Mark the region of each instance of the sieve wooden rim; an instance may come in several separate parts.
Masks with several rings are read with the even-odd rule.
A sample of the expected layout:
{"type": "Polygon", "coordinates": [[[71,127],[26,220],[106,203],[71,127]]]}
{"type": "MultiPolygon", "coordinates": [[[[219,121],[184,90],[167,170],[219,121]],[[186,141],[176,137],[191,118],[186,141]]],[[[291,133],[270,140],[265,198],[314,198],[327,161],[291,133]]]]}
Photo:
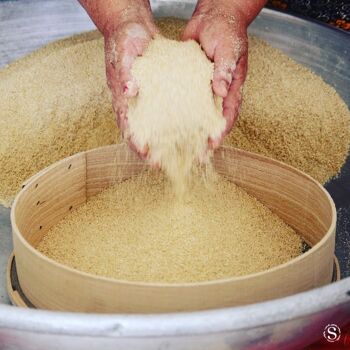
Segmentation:
{"type": "MultiPolygon", "coordinates": [[[[327,196],[332,209],[332,222],[327,232],[321,240],[308,251],[284,263],[263,271],[242,276],[221,279],[210,281],[183,283],[166,283],[136,282],[131,282],[127,280],[123,280],[100,276],[88,273],[71,268],[52,259],[43,254],[30,245],[22,235],[16,224],[15,212],[17,204],[20,199],[22,194],[26,191],[26,188],[32,184],[44,174],[54,168],[62,162],[70,159],[74,159],[75,155],[84,154],[87,152],[81,152],[57,162],[49,166],[36,174],[23,183],[21,191],[19,192],[14,201],[11,211],[11,223],[14,231],[25,246],[34,253],[39,255],[49,262],[67,270],[95,278],[112,282],[118,282],[141,285],[144,286],[155,286],[159,287],[163,286],[167,287],[178,286],[188,286],[202,284],[210,284],[224,282],[234,280],[241,280],[262,275],[270,271],[274,271],[282,267],[289,265],[294,262],[306,258],[321,246],[329,239],[336,227],[336,208],[333,199],[322,185],[306,173],[280,161],[261,155],[251,152],[235,148],[235,152],[248,156],[252,159],[265,159],[272,163],[277,164],[282,168],[290,170],[310,180],[319,186],[320,190],[327,196]]],[[[218,151],[233,148],[229,146],[221,146],[218,151]]],[[[113,148],[117,145],[102,146],[101,148],[113,148]]]]}
{"type": "MultiPolygon", "coordinates": [[[[11,303],[16,306],[26,308],[36,308],[28,299],[25,294],[22,290],[18,278],[17,273],[14,269],[16,264],[15,261],[15,256],[13,252],[12,252],[8,259],[7,267],[6,272],[7,286],[7,290],[11,303]],[[17,281],[13,280],[17,279],[17,281]]],[[[341,278],[341,274],[339,262],[338,258],[334,254],[334,269],[332,283],[338,282],[341,278]]]]}
{"type": "MultiPolygon", "coordinates": [[[[314,244],[310,250],[299,256],[290,260],[285,263],[260,272],[241,276],[208,281],[184,283],[165,283],[143,282],[122,280],[99,276],[77,270],[55,261],[49,258],[35,249],[22,234],[17,224],[17,208],[23,197],[36,183],[43,176],[60,165],[69,163],[78,157],[86,158],[89,153],[97,151],[118,150],[127,149],[127,145],[110,145],[93,150],[79,153],[55,163],[35,175],[27,181],[22,189],[16,197],[11,210],[11,219],[14,241],[18,240],[20,244],[20,248],[26,250],[47,264],[53,266],[74,276],[84,277],[87,279],[111,284],[117,286],[123,285],[132,287],[155,288],[169,290],[180,288],[182,291],[196,287],[224,286],[226,283],[235,282],[242,282],[260,277],[268,277],[271,273],[283,270],[297,263],[308,259],[318,254],[322,256],[321,248],[326,244],[333,240],[334,242],[336,222],[336,211],[334,203],[332,199],[324,187],[307,174],[279,161],[260,155],[226,146],[221,147],[215,154],[219,157],[226,152],[240,156],[250,161],[263,161],[268,164],[284,169],[312,183],[316,186],[329,206],[331,218],[330,224],[326,232],[318,243],[314,244]]],[[[135,158],[135,164],[143,164],[139,160],[135,158]]],[[[15,244],[15,254],[18,255],[15,244]]]]}

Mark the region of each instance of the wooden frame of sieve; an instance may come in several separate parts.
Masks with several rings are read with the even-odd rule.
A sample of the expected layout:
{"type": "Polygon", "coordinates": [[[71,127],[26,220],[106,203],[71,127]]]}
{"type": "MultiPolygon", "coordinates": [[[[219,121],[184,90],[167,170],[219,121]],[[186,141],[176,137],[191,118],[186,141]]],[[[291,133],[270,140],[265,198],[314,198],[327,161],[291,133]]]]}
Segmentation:
{"type": "Polygon", "coordinates": [[[335,240],[336,212],[333,201],[323,186],[304,173],[278,161],[231,147],[221,147],[214,155],[214,165],[218,172],[257,198],[297,231],[313,249],[288,262],[265,271],[245,276],[205,282],[176,284],[130,282],[97,276],[76,270],[56,262],[37,251],[35,247],[47,231],[73,209],[86,202],[90,198],[109,186],[139,173],[147,166],[122,144],[103,147],[80,153],[51,165],[28,180],[14,201],[11,213],[12,230],[18,278],[22,290],[30,302],[37,308],[68,311],[114,313],[151,313],[198,310],[242,305],[282,297],[304,291],[330,283],[332,279],[335,240]]]}

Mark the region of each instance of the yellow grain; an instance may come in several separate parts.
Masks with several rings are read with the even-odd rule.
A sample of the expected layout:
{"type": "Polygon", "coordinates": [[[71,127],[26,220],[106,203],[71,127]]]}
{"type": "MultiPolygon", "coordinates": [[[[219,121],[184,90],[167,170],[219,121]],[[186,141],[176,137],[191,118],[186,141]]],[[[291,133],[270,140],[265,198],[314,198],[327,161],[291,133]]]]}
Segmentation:
{"type": "MultiPolygon", "coordinates": [[[[99,34],[92,32],[53,43],[14,63],[0,71],[0,203],[8,205],[26,179],[52,163],[79,151],[117,142],[119,138],[115,126],[110,97],[105,80],[103,41],[99,34]]],[[[350,116],[348,108],[336,91],[308,69],[296,63],[278,50],[251,36],[250,43],[248,76],[244,91],[244,99],[239,121],[231,134],[226,138],[225,143],[275,158],[297,167],[322,182],[338,173],[347,156],[350,139],[350,116]]],[[[170,38],[179,39],[185,22],[173,19],[164,19],[157,22],[163,34],[170,38]]]]}
{"type": "Polygon", "coordinates": [[[161,37],[157,37],[149,45],[145,53],[136,59],[131,71],[139,86],[139,92],[137,96],[129,101],[128,116],[129,133],[139,149],[149,148],[148,160],[153,164],[158,164],[172,181],[175,192],[180,196],[186,191],[186,186],[191,176],[191,172],[198,162],[208,163],[212,152],[208,152],[208,139],[218,139],[222,134],[225,128],[226,122],[222,114],[222,99],[216,98],[213,94],[211,83],[214,69],[214,65],[206,56],[196,41],[179,42],[161,37]]]}
{"type": "Polygon", "coordinates": [[[229,181],[219,177],[208,186],[201,180],[194,181],[184,201],[175,200],[170,185],[160,173],[152,172],[127,180],[104,191],[70,214],[44,236],[37,249],[49,257],[73,268],[93,274],[131,281],[176,283],[206,281],[244,275],[264,270],[285,262],[301,254],[302,244],[301,238],[286,224],[257,200],[229,181]]]}

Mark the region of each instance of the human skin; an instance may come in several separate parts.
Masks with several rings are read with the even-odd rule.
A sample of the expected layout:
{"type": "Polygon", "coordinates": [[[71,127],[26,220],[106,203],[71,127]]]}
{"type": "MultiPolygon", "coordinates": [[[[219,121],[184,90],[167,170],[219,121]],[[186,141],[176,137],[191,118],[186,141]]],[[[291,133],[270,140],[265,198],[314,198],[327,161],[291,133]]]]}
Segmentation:
{"type": "Polygon", "coordinates": [[[128,128],[127,119],[128,99],[137,95],[138,89],[137,83],[131,74],[131,68],[134,61],[137,57],[142,55],[151,40],[158,34],[158,30],[154,22],[149,2],[148,0],[79,0],[97,27],[104,37],[106,74],[107,78],[107,83],[112,95],[112,103],[118,125],[122,132],[124,137],[128,142],[130,147],[137,151],[141,158],[145,158],[147,154],[147,148],[137,150],[130,135],[127,135],[128,128]]]}
{"type": "MultiPolygon", "coordinates": [[[[199,42],[206,54],[214,63],[213,90],[216,95],[223,98],[223,114],[227,122],[225,130],[218,140],[209,140],[209,147],[214,148],[219,146],[223,138],[232,128],[237,119],[242,98],[242,89],[247,73],[248,50],[247,27],[260,11],[267,0],[199,0],[192,17],[185,29],[182,39],[187,40],[193,39],[199,42]]],[[[147,157],[148,148],[136,149],[131,136],[127,134],[128,129],[127,114],[127,103],[128,99],[137,95],[138,89],[137,83],[131,74],[131,68],[136,57],[141,56],[147,47],[149,42],[159,33],[154,21],[148,0],[79,0],[93,21],[104,37],[107,82],[112,94],[113,107],[118,125],[129,144],[143,158],[147,157]]]]}
{"type": "Polygon", "coordinates": [[[213,90],[216,95],[223,98],[223,114],[227,122],[225,130],[219,139],[215,140],[209,140],[209,143],[212,148],[217,148],[226,134],[230,132],[236,120],[237,120],[242,99],[242,88],[246,78],[248,65],[248,44],[247,29],[249,25],[255,18],[265,4],[266,0],[200,0],[197,4],[196,8],[191,19],[188,23],[182,37],[183,40],[193,39],[199,42],[209,59],[214,61],[213,90]]]}

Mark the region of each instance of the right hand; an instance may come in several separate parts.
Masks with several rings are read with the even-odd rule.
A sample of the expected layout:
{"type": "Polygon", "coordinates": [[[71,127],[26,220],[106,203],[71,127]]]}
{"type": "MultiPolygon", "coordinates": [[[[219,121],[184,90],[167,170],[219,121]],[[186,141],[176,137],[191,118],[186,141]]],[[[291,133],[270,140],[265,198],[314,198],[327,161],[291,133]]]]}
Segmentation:
{"type": "Polygon", "coordinates": [[[105,42],[105,58],[107,82],[112,94],[113,109],[115,113],[118,126],[129,145],[133,149],[143,158],[147,157],[148,148],[137,149],[131,135],[128,132],[128,120],[127,116],[128,106],[128,99],[137,95],[139,88],[131,73],[132,64],[137,57],[142,55],[149,43],[158,32],[158,30],[153,20],[151,10],[148,1],[142,0],[137,0],[140,6],[135,6],[133,1],[131,5],[126,6],[114,20],[108,22],[103,31],[105,42]]]}
{"type": "Polygon", "coordinates": [[[238,117],[240,107],[242,99],[242,88],[247,74],[248,56],[248,43],[247,30],[248,22],[245,13],[241,8],[237,6],[238,1],[216,0],[199,0],[196,9],[183,34],[182,40],[194,39],[198,41],[209,59],[214,62],[214,71],[212,85],[214,94],[223,98],[223,115],[226,120],[226,127],[220,138],[213,140],[209,138],[209,147],[214,149],[218,147],[224,138],[231,130],[238,117]]]}

